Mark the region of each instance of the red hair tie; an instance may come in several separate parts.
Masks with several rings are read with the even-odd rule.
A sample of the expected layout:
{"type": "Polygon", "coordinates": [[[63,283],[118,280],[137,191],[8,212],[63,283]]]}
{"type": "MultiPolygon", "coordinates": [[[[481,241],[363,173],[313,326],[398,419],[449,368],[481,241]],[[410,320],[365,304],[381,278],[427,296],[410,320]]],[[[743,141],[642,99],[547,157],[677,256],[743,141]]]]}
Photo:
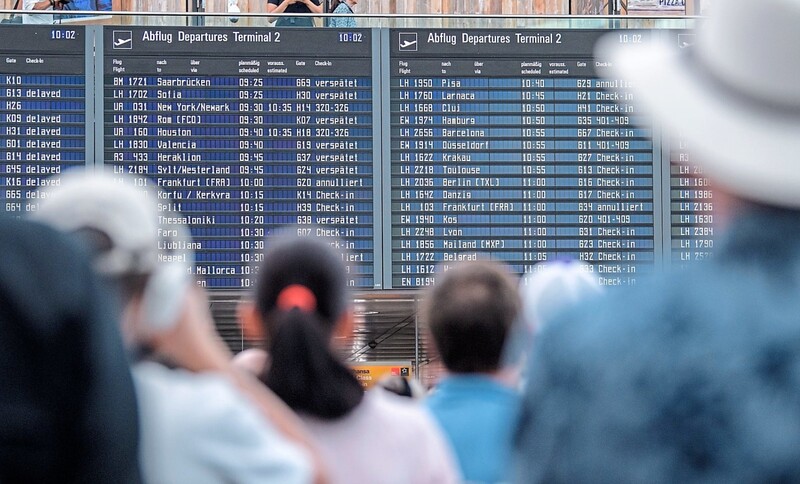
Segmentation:
{"type": "Polygon", "coordinates": [[[288,311],[297,308],[304,312],[313,312],[316,308],[317,303],[316,298],[312,291],[303,285],[297,284],[292,284],[284,288],[278,295],[276,302],[277,308],[281,310],[288,311]]]}

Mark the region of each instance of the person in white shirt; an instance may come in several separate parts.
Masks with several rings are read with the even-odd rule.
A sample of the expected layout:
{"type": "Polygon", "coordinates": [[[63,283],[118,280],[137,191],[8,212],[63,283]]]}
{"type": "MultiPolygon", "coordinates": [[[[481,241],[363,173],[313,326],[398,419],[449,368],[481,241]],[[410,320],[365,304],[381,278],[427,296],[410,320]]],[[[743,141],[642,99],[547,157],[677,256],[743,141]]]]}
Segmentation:
{"type": "Polygon", "coordinates": [[[285,235],[271,240],[261,265],[253,301],[242,305],[239,312],[246,334],[265,339],[265,356],[259,376],[262,382],[298,413],[307,426],[332,483],[377,482],[384,484],[429,483],[444,484],[460,481],[456,459],[430,414],[410,400],[390,394],[379,388],[365,393],[351,370],[339,358],[335,343],[352,334],[353,313],[349,297],[343,256],[332,248],[330,240],[285,235]]]}
{"type": "Polygon", "coordinates": [[[315,456],[305,444],[300,421],[253,378],[237,373],[230,363],[230,354],[215,332],[205,293],[191,278],[192,253],[188,228],[162,220],[180,220],[179,214],[161,208],[166,204],[163,194],[148,193],[139,188],[145,182],[116,175],[85,175],[69,173],[61,177],[61,184],[43,194],[35,219],[80,237],[93,254],[94,267],[116,291],[120,304],[119,316],[126,342],[136,358],[132,368],[140,414],[140,464],[145,482],[169,484],[197,483],[308,483],[319,476],[311,460],[315,456]]]}
{"type": "MultiPolygon", "coordinates": [[[[23,10],[36,11],[45,11],[62,10],[67,3],[61,0],[23,0],[23,10]]],[[[53,24],[53,15],[38,14],[36,15],[23,15],[23,23],[28,24],[53,24]]]]}

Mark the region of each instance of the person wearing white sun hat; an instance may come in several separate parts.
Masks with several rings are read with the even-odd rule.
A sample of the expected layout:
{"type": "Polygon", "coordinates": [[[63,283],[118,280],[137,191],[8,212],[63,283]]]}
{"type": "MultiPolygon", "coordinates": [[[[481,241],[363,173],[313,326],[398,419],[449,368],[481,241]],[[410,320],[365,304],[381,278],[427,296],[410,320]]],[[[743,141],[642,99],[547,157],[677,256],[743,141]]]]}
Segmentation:
{"type": "Polygon", "coordinates": [[[687,48],[661,43],[614,50],[613,39],[609,38],[598,46],[598,55],[611,61],[613,72],[633,83],[638,102],[654,113],[665,126],[681,133],[688,141],[694,157],[698,159],[720,188],[750,200],[787,207],[800,208],[800,174],[796,162],[800,147],[800,61],[797,50],[800,45],[799,4],[796,0],[775,0],[755,9],[753,2],[738,1],[717,2],[714,17],[698,31],[695,43],[687,48]]]}
{"type": "Polygon", "coordinates": [[[724,192],[730,203],[724,235],[716,241],[714,257],[685,271],[661,275],[637,287],[611,292],[595,304],[578,307],[549,322],[537,335],[529,366],[529,380],[516,440],[515,482],[799,482],[800,478],[800,284],[800,31],[800,0],[729,0],[716,2],[711,17],[699,28],[693,47],[681,49],[679,45],[625,46],[609,40],[599,43],[595,57],[611,63],[614,75],[630,82],[637,102],[665,127],[676,130],[690,143],[693,158],[713,181],[715,206],[724,192]]]}

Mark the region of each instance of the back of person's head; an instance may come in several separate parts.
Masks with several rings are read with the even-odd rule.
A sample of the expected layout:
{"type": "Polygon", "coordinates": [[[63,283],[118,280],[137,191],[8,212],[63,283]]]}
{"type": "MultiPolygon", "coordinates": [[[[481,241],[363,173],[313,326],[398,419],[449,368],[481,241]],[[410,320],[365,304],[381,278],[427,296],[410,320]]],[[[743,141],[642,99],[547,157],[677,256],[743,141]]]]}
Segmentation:
{"type": "Polygon", "coordinates": [[[603,292],[591,265],[576,261],[564,260],[546,264],[540,270],[526,274],[520,282],[520,292],[522,300],[522,321],[532,329],[541,327],[549,321],[557,314],[584,299],[603,292]]]}
{"type": "Polygon", "coordinates": [[[262,381],[294,410],[325,419],[334,419],[344,416],[359,404],[363,396],[362,388],[350,369],[345,366],[334,352],[332,341],[336,331],[349,319],[350,309],[345,266],[341,255],[334,250],[328,241],[317,238],[284,235],[271,240],[260,269],[256,288],[255,305],[263,326],[269,363],[261,377],[262,381]]]}
{"type": "Polygon", "coordinates": [[[591,265],[571,260],[561,260],[543,264],[537,271],[528,273],[521,279],[519,288],[522,305],[521,313],[514,326],[513,337],[508,338],[505,359],[508,364],[522,363],[525,355],[529,352],[533,344],[534,334],[558,314],[603,291],[591,265]]]}
{"type": "Polygon", "coordinates": [[[437,278],[434,285],[428,290],[421,307],[422,316],[429,326],[436,347],[447,369],[456,373],[478,373],[495,372],[501,368],[501,358],[505,341],[520,308],[520,303],[515,280],[505,267],[499,263],[484,261],[471,261],[457,264],[437,278]]]}
{"type": "Polygon", "coordinates": [[[71,172],[62,176],[60,185],[47,189],[33,218],[63,231],[76,234],[92,251],[94,271],[116,284],[123,307],[135,300],[140,302],[143,323],[156,330],[168,329],[174,324],[182,305],[185,293],[191,285],[190,266],[192,259],[188,231],[180,222],[180,216],[168,209],[169,202],[155,191],[137,187],[135,179],[117,174],[71,172]]]}

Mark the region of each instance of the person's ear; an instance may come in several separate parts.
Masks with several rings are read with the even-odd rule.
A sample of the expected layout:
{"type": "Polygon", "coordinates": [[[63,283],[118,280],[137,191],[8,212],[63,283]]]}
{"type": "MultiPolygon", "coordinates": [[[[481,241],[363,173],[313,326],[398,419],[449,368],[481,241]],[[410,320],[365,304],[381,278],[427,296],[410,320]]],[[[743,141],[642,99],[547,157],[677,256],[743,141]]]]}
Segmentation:
{"type": "Polygon", "coordinates": [[[334,338],[338,340],[351,338],[354,330],[355,322],[355,317],[352,308],[348,308],[339,319],[334,329],[334,338]]]}
{"type": "Polygon", "coordinates": [[[239,324],[245,337],[249,339],[259,340],[264,338],[264,333],[263,322],[260,314],[259,314],[255,304],[251,301],[241,301],[237,308],[237,315],[239,324]]]}

